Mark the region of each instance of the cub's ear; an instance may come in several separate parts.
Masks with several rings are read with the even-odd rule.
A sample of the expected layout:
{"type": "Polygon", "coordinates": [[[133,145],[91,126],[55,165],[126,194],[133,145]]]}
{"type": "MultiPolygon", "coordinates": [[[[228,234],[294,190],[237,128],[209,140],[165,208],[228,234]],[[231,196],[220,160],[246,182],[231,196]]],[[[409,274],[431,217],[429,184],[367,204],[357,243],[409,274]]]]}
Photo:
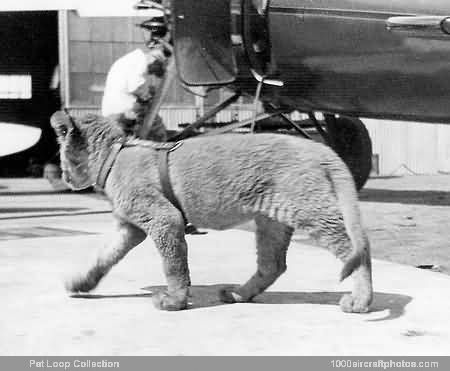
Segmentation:
{"type": "Polygon", "coordinates": [[[57,111],[51,116],[50,121],[51,125],[55,131],[58,137],[65,137],[68,131],[74,127],[73,121],[71,117],[66,113],[62,111],[57,111]]]}

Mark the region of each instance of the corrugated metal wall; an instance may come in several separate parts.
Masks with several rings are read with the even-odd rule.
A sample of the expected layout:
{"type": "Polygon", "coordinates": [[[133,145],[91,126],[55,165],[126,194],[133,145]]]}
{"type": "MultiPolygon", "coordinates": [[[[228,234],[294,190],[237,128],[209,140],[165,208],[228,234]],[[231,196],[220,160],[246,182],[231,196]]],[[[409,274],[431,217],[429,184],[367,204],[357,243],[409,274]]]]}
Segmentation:
{"type": "Polygon", "coordinates": [[[228,122],[237,120],[239,121],[248,119],[252,117],[253,117],[253,110],[252,110],[247,107],[232,106],[231,108],[224,110],[223,110],[216,115],[216,121],[219,122],[228,122]]]}
{"type": "MultiPolygon", "coordinates": [[[[159,113],[162,118],[165,125],[167,129],[172,130],[177,130],[179,129],[178,125],[182,124],[191,123],[195,121],[198,116],[198,107],[193,106],[189,107],[185,106],[163,106],[159,113]]],[[[72,106],[69,110],[70,114],[76,117],[80,117],[90,113],[95,114],[100,114],[100,109],[96,107],[90,107],[72,106]]]]}
{"type": "Polygon", "coordinates": [[[442,125],[404,122],[396,121],[388,121],[363,119],[369,131],[373,144],[373,153],[379,155],[379,171],[381,175],[406,174],[416,173],[419,174],[435,174],[441,172],[450,172],[450,125],[442,125]]]}
{"type": "Polygon", "coordinates": [[[439,171],[445,173],[450,173],[450,126],[442,125],[437,125],[437,134],[438,168],[439,171]]]}
{"type": "Polygon", "coordinates": [[[163,106],[159,113],[162,118],[165,125],[169,130],[175,130],[179,129],[177,125],[184,124],[189,124],[193,122],[197,119],[198,115],[199,108],[194,106],[189,107],[181,106],[163,106]]]}

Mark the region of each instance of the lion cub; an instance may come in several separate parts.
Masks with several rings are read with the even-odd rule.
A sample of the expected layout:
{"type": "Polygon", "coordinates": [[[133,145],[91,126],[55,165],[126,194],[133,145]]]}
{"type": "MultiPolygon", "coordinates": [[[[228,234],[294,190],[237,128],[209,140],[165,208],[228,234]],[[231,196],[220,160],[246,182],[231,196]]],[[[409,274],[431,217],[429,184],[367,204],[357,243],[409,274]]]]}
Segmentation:
{"type": "MultiPolygon", "coordinates": [[[[252,219],[256,221],[257,272],[242,286],[222,290],[219,295],[224,302],[246,302],[267,289],[286,269],[286,253],[294,229],[307,230],[321,245],[328,248],[344,262],[341,279],[353,274],[354,292],[343,296],[340,303],[344,312],[367,312],[372,299],[371,264],[369,242],[361,224],[356,191],[351,174],[337,155],[328,147],[312,141],[284,135],[266,134],[249,135],[228,134],[188,139],[169,154],[169,173],[174,193],[188,221],[199,227],[223,230],[252,219]]],[[[118,231],[116,240],[99,251],[97,259],[84,271],[67,283],[66,287],[73,292],[86,292],[95,288],[101,278],[133,248],[150,235],[161,255],[168,288],[153,297],[156,307],[166,310],[186,309],[190,283],[183,214],[163,195],[158,168],[158,148],[156,143],[135,141],[135,145],[125,146],[117,153],[105,181],[103,191],[112,203],[118,231]]],[[[58,136],[64,180],[75,190],[93,186],[110,154],[113,143],[126,139],[120,125],[112,119],[93,115],[74,120],[61,111],[51,117],[51,123],[58,136]]]]}

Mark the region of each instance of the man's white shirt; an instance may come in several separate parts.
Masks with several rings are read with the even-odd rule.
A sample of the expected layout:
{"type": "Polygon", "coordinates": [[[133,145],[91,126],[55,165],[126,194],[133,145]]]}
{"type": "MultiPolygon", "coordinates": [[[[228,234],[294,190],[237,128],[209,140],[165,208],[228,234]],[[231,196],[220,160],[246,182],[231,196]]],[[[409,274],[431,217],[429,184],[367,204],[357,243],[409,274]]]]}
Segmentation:
{"type": "Polygon", "coordinates": [[[148,76],[147,71],[148,65],[153,62],[156,58],[146,55],[142,49],[137,49],[121,57],[114,62],[109,71],[107,76],[104,93],[102,100],[101,110],[103,116],[122,113],[132,109],[135,102],[136,98],[132,93],[139,87],[145,83],[148,76]]]}

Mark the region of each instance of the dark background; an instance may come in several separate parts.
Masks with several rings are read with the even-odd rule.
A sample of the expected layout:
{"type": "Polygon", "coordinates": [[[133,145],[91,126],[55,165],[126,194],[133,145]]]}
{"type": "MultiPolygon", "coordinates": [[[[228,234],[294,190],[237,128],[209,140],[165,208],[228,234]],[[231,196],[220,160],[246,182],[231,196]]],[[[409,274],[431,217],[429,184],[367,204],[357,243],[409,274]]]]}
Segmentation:
{"type": "Polygon", "coordinates": [[[57,147],[54,134],[49,123],[49,116],[60,107],[58,92],[50,90],[50,82],[54,69],[58,62],[58,34],[57,11],[45,11],[33,12],[1,12],[0,17],[0,74],[4,75],[13,74],[32,74],[32,99],[0,99],[0,122],[5,122],[23,124],[42,128],[42,135],[39,143],[26,151],[1,158],[0,163],[0,176],[29,176],[33,172],[30,166],[33,162],[34,171],[47,162],[52,160],[57,161],[55,157],[57,147]]]}

